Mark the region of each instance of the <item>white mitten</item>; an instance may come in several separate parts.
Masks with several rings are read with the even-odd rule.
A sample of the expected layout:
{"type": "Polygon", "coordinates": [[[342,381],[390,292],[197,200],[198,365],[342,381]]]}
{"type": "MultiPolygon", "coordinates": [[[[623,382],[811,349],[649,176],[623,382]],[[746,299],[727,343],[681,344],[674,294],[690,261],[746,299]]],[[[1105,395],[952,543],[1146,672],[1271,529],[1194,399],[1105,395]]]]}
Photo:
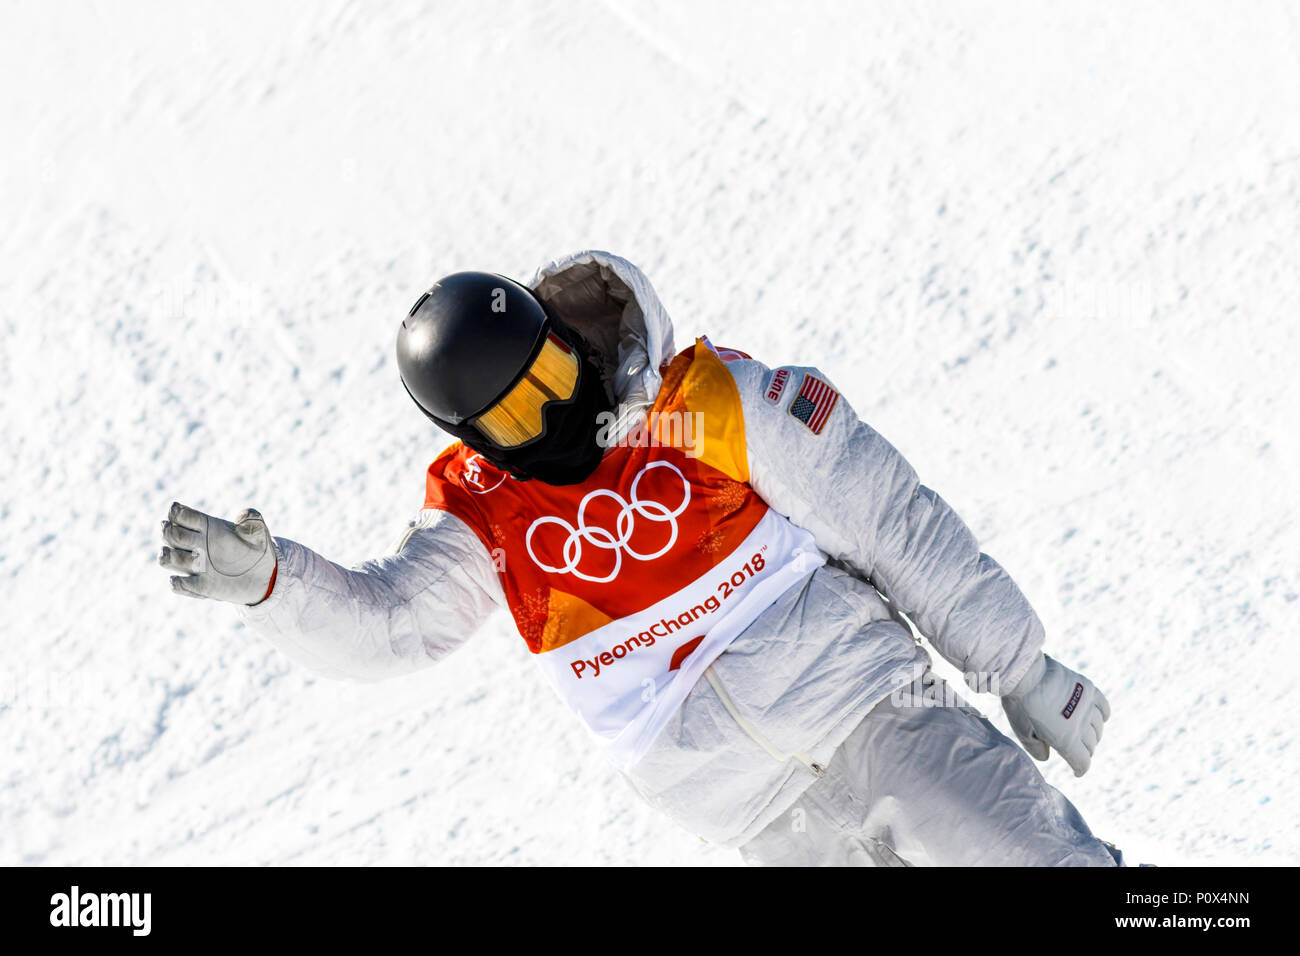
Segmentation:
{"type": "Polygon", "coordinates": [[[160,566],[181,573],[171,578],[172,589],[175,593],[198,598],[208,598],[249,605],[257,604],[269,596],[277,566],[276,552],[269,532],[260,514],[255,509],[244,509],[233,522],[216,518],[174,502],[162,527],[164,545],[159,556],[160,566]]]}
{"type": "Polygon", "coordinates": [[[1036,664],[1011,694],[1003,697],[1003,706],[1013,729],[1025,749],[1040,762],[1049,758],[1049,748],[1055,748],[1072,768],[1076,776],[1081,776],[1088,770],[1092,756],[1101,737],[1105,720],[1110,717],[1110,707],[1105,697],[1089,679],[1044,655],[1040,664],[1036,664]]]}

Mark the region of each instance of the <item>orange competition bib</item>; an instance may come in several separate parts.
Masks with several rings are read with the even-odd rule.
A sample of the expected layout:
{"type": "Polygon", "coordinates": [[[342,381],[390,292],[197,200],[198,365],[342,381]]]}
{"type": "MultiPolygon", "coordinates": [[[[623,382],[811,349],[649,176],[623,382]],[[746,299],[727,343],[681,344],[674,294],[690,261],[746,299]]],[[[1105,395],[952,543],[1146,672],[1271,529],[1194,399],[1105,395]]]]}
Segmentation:
{"type": "Polygon", "coordinates": [[[624,770],[638,760],[708,666],[777,597],[825,562],[810,533],[768,508],[749,485],[742,408],[733,378],[705,339],[670,363],[654,406],[644,421],[605,453],[597,470],[581,485],[559,486],[513,479],[458,442],[446,450],[428,469],[426,507],[450,511],[472,527],[494,558],[516,627],[559,696],[606,745],[609,757],[624,770]]]}

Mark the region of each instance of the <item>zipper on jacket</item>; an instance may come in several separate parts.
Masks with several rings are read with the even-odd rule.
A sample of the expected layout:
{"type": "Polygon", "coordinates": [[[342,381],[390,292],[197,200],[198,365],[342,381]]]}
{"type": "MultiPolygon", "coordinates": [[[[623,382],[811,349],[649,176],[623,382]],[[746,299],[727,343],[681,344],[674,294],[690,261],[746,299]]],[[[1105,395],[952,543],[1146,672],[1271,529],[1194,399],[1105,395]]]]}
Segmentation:
{"type": "Polygon", "coordinates": [[[807,753],[784,754],[759,732],[756,725],[741,713],[710,665],[705,672],[705,676],[728,712],[745,733],[778,762],[785,763],[792,758],[804,764],[810,772],[819,778],[824,777],[826,772],[825,767],[814,761],[807,753]]]}

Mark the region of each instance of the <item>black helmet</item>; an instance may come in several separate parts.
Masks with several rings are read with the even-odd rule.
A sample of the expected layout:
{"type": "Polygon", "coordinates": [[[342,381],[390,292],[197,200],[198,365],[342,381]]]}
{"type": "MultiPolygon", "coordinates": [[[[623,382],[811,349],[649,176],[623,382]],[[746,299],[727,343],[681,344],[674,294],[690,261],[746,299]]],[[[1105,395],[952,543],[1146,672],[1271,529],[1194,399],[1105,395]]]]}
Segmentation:
{"type": "Polygon", "coordinates": [[[426,416],[498,467],[520,478],[534,477],[556,485],[584,480],[599,463],[602,450],[595,441],[599,413],[611,405],[588,344],[529,289],[503,276],[481,272],[458,272],[439,281],[417,300],[397,334],[397,364],[405,389],[426,416]]]}

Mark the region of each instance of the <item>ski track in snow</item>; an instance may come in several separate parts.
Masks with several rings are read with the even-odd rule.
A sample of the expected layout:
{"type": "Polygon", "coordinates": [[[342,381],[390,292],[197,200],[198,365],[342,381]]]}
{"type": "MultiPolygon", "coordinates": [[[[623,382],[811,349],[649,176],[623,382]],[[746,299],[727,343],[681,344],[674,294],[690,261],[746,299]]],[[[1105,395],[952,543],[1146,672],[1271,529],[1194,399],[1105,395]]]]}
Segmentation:
{"type": "MultiPolygon", "coordinates": [[[[0,553],[4,630],[0,681],[0,864],[736,864],[737,854],[706,845],[637,801],[551,694],[502,615],[442,665],[379,686],[316,680],[245,630],[230,607],[174,598],[155,563],[159,523],[173,498],[223,515],[256,505],[273,530],[349,564],[380,553],[422,502],[424,467],[446,443],[408,404],[390,355],[397,321],[433,278],[468,267],[527,277],[541,262],[579,248],[608,248],[645,268],[676,321],[679,347],[700,332],[768,361],[818,364],[957,510],[1030,596],[1049,631],[1048,651],[1096,680],[1114,707],[1092,770],[1079,780],[1055,757],[1043,771],[1129,858],[1164,863],[1300,864],[1295,752],[1300,531],[1296,524],[1300,179],[1300,30],[1285,4],[1098,4],[1079,9],[1021,4],[698,4],[566,4],[16,4],[0,37],[0,115],[10,143],[0,176],[1,396],[0,553]]],[[[971,697],[1006,732],[995,698],[971,697]]]]}

